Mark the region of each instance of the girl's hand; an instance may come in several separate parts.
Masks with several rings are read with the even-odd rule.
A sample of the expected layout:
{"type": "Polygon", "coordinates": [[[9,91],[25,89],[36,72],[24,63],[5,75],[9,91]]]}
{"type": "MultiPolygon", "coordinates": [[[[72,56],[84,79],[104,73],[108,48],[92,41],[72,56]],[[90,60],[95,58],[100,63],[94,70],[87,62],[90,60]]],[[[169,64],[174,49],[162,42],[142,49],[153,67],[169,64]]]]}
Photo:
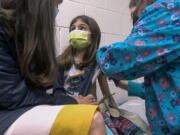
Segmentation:
{"type": "Polygon", "coordinates": [[[78,103],[79,104],[88,104],[97,105],[98,103],[97,104],[97,99],[92,95],[84,96],[78,95],[80,96],[73,96],[73,97],[78,103]]]}

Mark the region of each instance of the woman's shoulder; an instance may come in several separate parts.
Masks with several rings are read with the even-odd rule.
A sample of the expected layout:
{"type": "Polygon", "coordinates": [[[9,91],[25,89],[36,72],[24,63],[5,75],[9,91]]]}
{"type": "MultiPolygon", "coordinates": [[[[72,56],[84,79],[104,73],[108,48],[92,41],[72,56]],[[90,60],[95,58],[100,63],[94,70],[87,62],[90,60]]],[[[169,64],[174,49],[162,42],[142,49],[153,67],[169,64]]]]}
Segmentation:
{"type": "Polygon", "coordinates": [[[0,38],[4,38],[2,37],[6,36],[5,32],[0,25],[0,38]]]}
{"type": "Polygon", "coordinates": [[[3,29],[0,25],[0,41],[1,43],[0,44],[2,44],[2,41],[4,43],[10,40],[9,36],[8,35],[3,29]]]}
{"type": "Polygon", "coordinates": [[[11,37],[9,36],[8,35],[1,27],[0,25],[0,50],[1,54],[5,54],[4,53],[10,54],[10,56],[16,57],[16,50],[15,43],[13,38],[9,38],[11,37]]]}
{"type": "Polygon", "coordinates": [[[8,38],[6,34],[2,28],[0,26],[0,46],[2,47],[6,44],[8,43],[6,43],[8,38]]]}

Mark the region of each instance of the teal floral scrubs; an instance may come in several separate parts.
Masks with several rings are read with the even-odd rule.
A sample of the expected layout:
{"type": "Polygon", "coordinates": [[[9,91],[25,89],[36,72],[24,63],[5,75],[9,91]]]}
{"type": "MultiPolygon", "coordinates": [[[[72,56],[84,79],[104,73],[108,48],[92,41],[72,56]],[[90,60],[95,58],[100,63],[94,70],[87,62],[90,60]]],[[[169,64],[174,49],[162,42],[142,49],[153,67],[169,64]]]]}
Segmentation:
{"type": "MultiPolygon", "coordinates": [[[[130,80],[138,78],[142,76],[146,77],[143,85],[143,89],[138,90],[137,93],[141,95],[146,101],[146,109],[147,117],[151,127],[153,135],[180,135],[180,0],[157,0],[156,2],[149,6],[145,8],[140,17],[138,21],[132,30],[131,34],[128,36],[124,42],[120,42],[114,43],[112,45],[100,48],[100,49],[97,53],[97,61],[100,67],[104,73],[112,78],[120,80],[130,80]]],[[[136,91],[134,89],[134,94],[136,91]]]]}

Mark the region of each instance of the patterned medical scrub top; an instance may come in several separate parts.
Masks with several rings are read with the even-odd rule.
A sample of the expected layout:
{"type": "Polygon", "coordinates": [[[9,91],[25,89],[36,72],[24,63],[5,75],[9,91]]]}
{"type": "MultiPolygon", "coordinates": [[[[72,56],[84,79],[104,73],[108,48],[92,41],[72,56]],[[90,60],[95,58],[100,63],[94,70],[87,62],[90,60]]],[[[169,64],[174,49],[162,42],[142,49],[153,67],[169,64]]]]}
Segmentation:
{"type": "Polygon", "coordinates": [[[120,42],[114,43],[112,45],[100,48],[97,54],[97,61],[100,67],[105,74],[111,77],[119,80],[124,79],[130,80],[145,76],[144,89],[134,89],[132,93],[138,93],[135,95],[143,96],[146,101],[146,112],[149,123],[152,130],[152,135],[180,135],[180,0],[157,0],[156,2],[149,6],[145,8],[140,17],[138,21],[132,30],[131,34],[128,36],[124,42],[120,42]]]}

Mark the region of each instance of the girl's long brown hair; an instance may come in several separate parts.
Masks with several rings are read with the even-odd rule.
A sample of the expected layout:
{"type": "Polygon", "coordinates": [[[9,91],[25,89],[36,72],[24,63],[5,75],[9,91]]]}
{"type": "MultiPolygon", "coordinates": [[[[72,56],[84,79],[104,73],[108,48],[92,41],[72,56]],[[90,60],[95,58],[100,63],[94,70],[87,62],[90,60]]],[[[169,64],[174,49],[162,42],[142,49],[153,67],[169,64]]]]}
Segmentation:
{"type": "MultiPolygon", "coordinates": [[[[97,23],[94,19],[90,17],[85,15],[80,15],[82,16],[77,16],[77,17],[73,19],[70,25],[70,27],[78,20],[80,20],[87,24],[89,26],[91,34],[91,45],[87,48],[86,48],[84,57],[83,58],[83,63],[80,64],[82,65],[78,65],[78,68],[81,68],[89,66],[95,66],[96,64],[96,53],[99,47],[101,36],[101,32],[99,27],[97,23]]],[[[74,60],[73,61],[75,54],[76,56],[76,49],[75,49],[70,45],[69,45],[62,54],[59,58],[60,66],[64,67],[65,70],[69,70],[72,65],[74,60]]]]}
{"type": "Polygon", "coordinates": [[[9,37],[15,41],[17,57],[21,73],[28,81],[30,83],[36,86],[44,86],[51,85],[55,81],[57,72],[57,64],[55,56],[54,37],[54,22],[55,18],[54,13],[54,2],[57,0],[0,0],[0,27],[7,33],[9,37]]]}

